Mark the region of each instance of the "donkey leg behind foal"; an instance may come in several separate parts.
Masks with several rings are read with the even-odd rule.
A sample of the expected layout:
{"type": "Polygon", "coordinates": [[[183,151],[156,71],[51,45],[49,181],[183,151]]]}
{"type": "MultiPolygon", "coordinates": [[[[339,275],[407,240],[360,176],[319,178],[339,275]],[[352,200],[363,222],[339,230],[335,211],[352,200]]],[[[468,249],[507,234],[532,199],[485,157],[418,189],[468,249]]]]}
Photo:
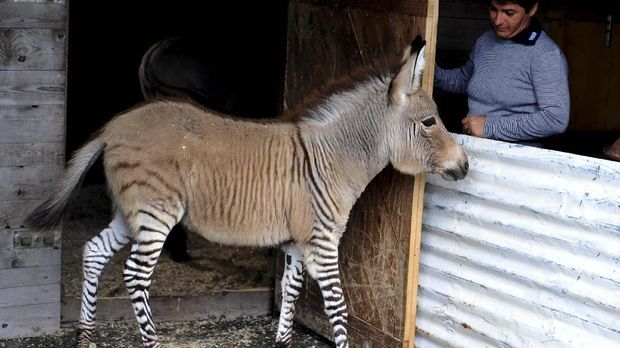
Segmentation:
{"type": "Polygon", "coordinates": [[[389,164],[399,171],[413,175],[426,171],[437,173],[447,180],[462,179],[468,171],[467,157],[445,129],[431,98],[420,89],[424,58],[424,41],[419,36],[406,51],[398,66],[351,83],[307,109],[293,110],[279,121],[253,120],[226,117],[190,103],[171,100],[156,101],[135,107],[115,117],[94,138],[75,153],[53,195],[33,212],[26,221],[29,227],[49,228],[59,224],[87,169],[102,155],[108,187],[115,209],[114,219],[107,228],[87,243],[84,250],[84,283],[79,326],[79,347],[87,347],[92,337],[96,308],[96,289],[101,270],[115,252],[131,241],[131,251],[123,272],[144,347],[160,347],[149,303],[149,290],[152,274],[166,238],[174,226],[180,223],[189,230],[217,243],[240,246],[282,246],[287,257],[282,282],[282,304],[276,339],[276,346],[287,347],[291,343],[295,303],[302,287],[304,271],[318,282],[337,348],[348,348],[347,311],[338,267],[338,245],[353,206],[370,181],[389,164]]]}

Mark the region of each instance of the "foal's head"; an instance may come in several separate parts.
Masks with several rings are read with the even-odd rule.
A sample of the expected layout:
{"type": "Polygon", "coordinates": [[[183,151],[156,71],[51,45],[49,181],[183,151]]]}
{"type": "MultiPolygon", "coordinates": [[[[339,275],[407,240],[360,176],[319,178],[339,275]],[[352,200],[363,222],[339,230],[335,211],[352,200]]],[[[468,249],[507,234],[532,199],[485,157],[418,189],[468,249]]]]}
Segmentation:
{"type": "Polygon", "coordinates": [[[421,89],[422,73],[425,64],[424,55],[424,47],[425,43],[419,35],[405,52],[401,68],[392,81],[389,94],[391,108],[393,112],[394,120],[397,124],[391,142],[391,148],[390,161],[397,170],[410,174],[415,174],[425,171],[439,173],[444,179],[451,180],[464,179],[468,169],[468,161],[466,155],[459,145],[455,143],[443,124],[438,114],[434,101],[421,89]]]}

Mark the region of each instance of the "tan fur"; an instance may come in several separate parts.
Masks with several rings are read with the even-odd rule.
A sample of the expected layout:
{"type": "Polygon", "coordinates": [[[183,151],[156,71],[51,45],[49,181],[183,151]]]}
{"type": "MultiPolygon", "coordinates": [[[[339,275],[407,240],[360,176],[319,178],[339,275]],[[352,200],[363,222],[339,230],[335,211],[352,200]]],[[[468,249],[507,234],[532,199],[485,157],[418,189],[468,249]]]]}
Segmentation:
{"type": "Polygon", "coordinates": [[[149,202],[164,199],[167,210],[185,212],[184,224],[213,241],[227,244],[274,245],[291,239],[308,240],[310,219],[307,204],[306,183],[301,173],[302,163],[295,162],[293,154],[298,146],[294,143],[295,127],[291,124],[273,124],[268,127],[264,124],[218,117],[189,104],[177,102],[156,102],[117,117],[107,125],[101,136],[107,144],[104,159],[108,181],[116,202],[123,202],[121,208],[131,224],[136,208],[149,202]],[[155,189],[134,186],[123,191],[123,185],[146,179],[155,189]]]}

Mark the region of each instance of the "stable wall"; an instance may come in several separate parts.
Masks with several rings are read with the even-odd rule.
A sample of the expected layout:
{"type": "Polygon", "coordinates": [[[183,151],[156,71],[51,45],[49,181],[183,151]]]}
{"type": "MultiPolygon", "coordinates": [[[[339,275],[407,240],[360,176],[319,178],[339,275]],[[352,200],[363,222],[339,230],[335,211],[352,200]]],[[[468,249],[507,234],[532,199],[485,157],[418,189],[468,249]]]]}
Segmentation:
{"type": "Polygon", "coordinates": [[[45,198],[64,167],[66,69],[65,71],[66,9],[64,1],[44,2],[21,2],[6,1],[0,3],[0,103],[0,219],[0,234],[0,338],[39,335],[57,331],[60,321],[60,231],[41,233],[24,228],[23,222],[28,213],[45,198]]]}

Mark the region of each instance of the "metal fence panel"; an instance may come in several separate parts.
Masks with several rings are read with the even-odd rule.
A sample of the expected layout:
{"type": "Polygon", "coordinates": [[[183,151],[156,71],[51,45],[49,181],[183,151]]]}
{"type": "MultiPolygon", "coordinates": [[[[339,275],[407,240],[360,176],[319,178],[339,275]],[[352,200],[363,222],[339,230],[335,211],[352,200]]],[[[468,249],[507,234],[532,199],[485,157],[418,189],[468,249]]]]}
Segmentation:
{"type": "Polygon", "coordinates": [[[428,175],[425,195],[418,299],[416,347],[620,347],[620,163],[484,139],[455,135],[456,140],[464,147],[470,162],[470,171],[464,181],[448,182],[435,175],[428,175]]]}

